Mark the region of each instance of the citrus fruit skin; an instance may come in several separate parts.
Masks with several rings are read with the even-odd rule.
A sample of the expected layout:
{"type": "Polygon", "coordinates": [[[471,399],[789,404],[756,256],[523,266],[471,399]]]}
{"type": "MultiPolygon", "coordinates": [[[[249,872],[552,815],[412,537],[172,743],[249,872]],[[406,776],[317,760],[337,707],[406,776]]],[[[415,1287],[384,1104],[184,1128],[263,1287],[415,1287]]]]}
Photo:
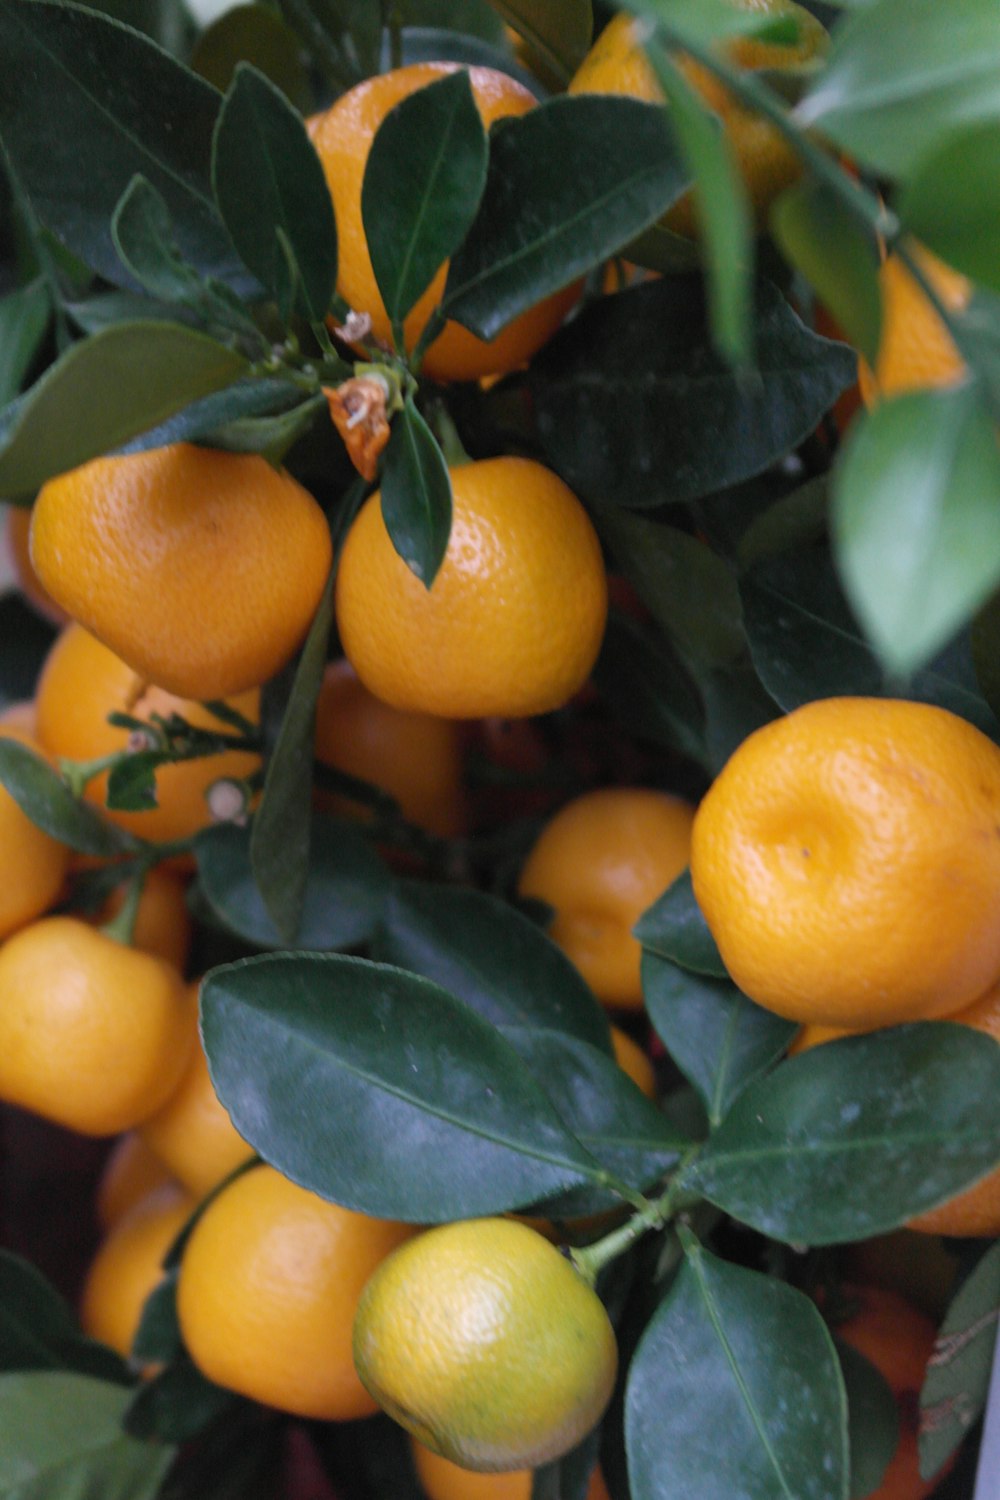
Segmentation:
{"type": "Polygon", "coordinates": [[[20,591],[40,615],[58,627],[68,622],[68,615],[55,604],[39,581],[31,561],[29,542],[32,510],[24,507],[10,506],[7,511],[6,524],[6,538],[7,550],[20,591]]]}
{"type": "MultiPolygon", "coordinates": [[[[195,727],[229,733],[229,729],[197,702],[176,697],[158,688],[145,689],[133,669],[78,624],[72,624],[54,642],[39,677],[36,701],[38,740],[49,755],[86,762],[127,748],[129,731],[106,722],[112,712],[122,712],[144,720],[178,714],[195,727]]],[[[187,838],[212,821],[204,793],[218,777],[247,778],[260,766],[257,753],[231,749],[219,755],[168,764],[156,770],[157,808],[137,812],[105,810],[108,819],[130,832],[155,842],[187,838]]],[[[259,690],[253,690],[228,700],[231,706],[253,723],[259,716],[259,690]]],[[[85,798],[104,809],[107,772],[88,783],[85,798]]]]}
{"type": "MultiPolygon", "coordinates": [[[[773,199],[802,174],[799,159],[778,133],[759,115],[747,109],[703,66],[682,55],[676,58],[678,67],[707,105],[719,116],[751,200],[758,228],[763,228],[773,199]]],[[[622,11],[606,26],[571,81],[567,92],[624,94],[651,103],[664,103],[664,94],[642,48],[643,22],[622,11]]],[[[735,8],[794,18],[799,30],[797,43],[788,47],[749,37],[730,37],[721,44],[720,52],[731,65],[743,71],[790,68],[824,55],[830,40],[824,27],[807,11],[792,0],[730,0],[735,8]]],[[[661,223],[674,233],[693,239],[699,235],[698,218],[691,192],[687,193],[666,212],[661,223]]]]}
{"type": "MultiPolygon", "coordinates": [[[[42,915],[55,901],[60,894],[69,864],[70,850],[48,835],[28,817],[5,787],[0,787],[0,842],[4,863],[4,878],[0,883],[0,938],[5,937],[42,915]]],[[[44,753],[34,738],[9,721],[0,726],[0,739],[9,739],[25,745],[44,758],[44,753]]]]}
{"type": "Polygon", "coordinates": [[[971,1002],[1000,976],[1000,750],[969,723],[936,706],[890,699],[836,698],[812,702],[755,732],[737,749],[703,800],[694,823],[691,864],[694,893],[731,976],[756,1002],[791,1020],[861,1031],[899,1022],[948,1016],[971,1002]]]}
{"type": "MultiPolygon", "coordinates": [[[[461,726],[453,720],[396,708],[382,702],[363,685],[346,659],[327,664],[316,707],[315,754],[320,762],[381,788],[396,800],[405,819],[419,827],[445,838],[458,837],[465,829],[467,820],[463,782],[461,726]]],[[[320,790],[316,801],[331,812],[363,819],[371,815],[358,802],[320,790]]]]}
{"type": "Polygon", "coordinates": [[[45,917],[8,940],[0,951],[0,1097],[86,1135],[112,1135],[131,1128],[159,1108],[175,1086],[187,1062],[194,1037],[194,1014],[179,975],[162,960],[126,947],[74,917],[45,917]]]}
{"type": "Polygon", "coordinates": [[[286,663],[307,632],[329,573],[333,547],[325,517],[314,499],[287,473],[275,471],[263,458],[178,444],[132,455],[98,459],[47,482],[34,504],[30,537],[31,559],[41,582],[56,602],[131,666],[142,679],[184,698],[212,700],[261,685],[286,663]]]}
{"type": "MultiPolygon", "coordinates": [[[[340,97],[329,110],[306,121],[310,137],[323,166],[335,210],[338,242],[338,292],[352,309],[371,316],[373,337],[391,346],[393,332],[377,284],[366,241],[361,208],[364,173],[373,138],[388,112],[410,94],[458,69],[456,63],[428,62],[410,65],[365,80],[340,97]]],[[[575,286],[548,297],[513,320],[487,343],[451,320],[423,356],[422,373],[437,381],[470,380],[509,371],[526,362],[555,332],[578,294],[575,286]]],[[[485,128],[498,118],[525,114],[537,102],[527,89],[505,73],[484,67],[469,67],[468,72],[476,104],[485,128]]],[[[447,272],[446,261],[404,321],[405,348],[412,351],[430,315],[442,298],[447,272]]]]}
{"type": "MultiPolygon", "coordinates": [[[[461,1467],[433,1452],[411,1437],[411,1451],[419,1480],[429,1500],[530,1500],[533,1480],[533,1471],[525,1470],[491,1473],[477,1473],[461,1467]]],[[[600,1468],[594,1468],[587,1493],[587,1500],[610,1500],[600,1468]]]]}
{"type": "Polygon", "coordinates": [[[655,1099],[657,1094],[655,1072],[652,1062],[646,1053],[631,1037],[617,1026],[611,1026],[611,1037],[616,1062],[648,1098],[655,1099]]]}
{"type": "Polygon", "coordinates": [[[162,1261],[196,1205],[194,1201],[174,1185],[163,1186],[146,1195],[123,1215],[101,1243],[87,1271],[80,1307],[81,1323],[86,1333],[116,1349],[124,1358],[129,1356],[146,1300],[162,1277],[162,1261]]]}
{"type": "MultiPolygon", "coordinates": [[[[889,255],[878,272],[883,317],[880,340],[874,371],[863,357],[859,358],[859,386],[865,406],[872,407],[879,400],[909,391],[955,383],[965,374],[965,364],[943,322],[906,266],[896,255],[889,255]]],[[[957,312],[966,307],[972,291],[970,282],[919,245],[913,252],[946,307],[957,312]]]]}
{"type": "MultiPolygon", "coordinates": [[[[130,946],[160,957],[179,971],[183,971],[189,954],[193,935],[191,918],[186,904],[184,883],[178,876],[165,869],[153,868],[145,877],[136,913],[130,946]]],[[[103,925],[113,919],[122,908],[128,887],[126,883],[115,888],[94,920],[96,925],[103,925]]]]}
{"type": "Polygon", "coordinates": [[[463,1467],[486,1472],[538,1466],[568,1451],[597,1423],[611,1397],[617,1362],[615,1335],[602,1303],[568,1260],[533,1229],[513,1220],[496,1218],[458,1222],[428,1230],[390,1256],[366,1286],[355,1320],[354,1359],[362,1381],[383,1408],[426,1446],[463,1467]]]}
{"type": "Polygon", "coordinates": [[[383,1258],[413,1232],[411,1227],[369,1218],[327,1202],[293,1184],[270,1167],[260,1165],[239,1176],[212,1200],[194,1229],[181,1261],[177,1306],[184,1341],[194,1361],[209,1378],[252,1399],[300,1416],[328,1420],[348,1420],[371,1414],[377,1407],[356,1376],[351,1357],[351,1325],[362,1287],[383,1258]]]}
{"type": "Polygon", "coordinates": [[[607,583],[598,538],[583,506],[555,474],[531,460],[505,457],[460,465],[452,469],[453,521],[446,556],[429,590],[396,554],[382,518],[380,492],[368,498],[347,534],[337,575],[336,613],[343,649],[362,682],[376,696],[395,707],[457,719],[487,716],[524,717],[559,708],[581,687],[596,660],[607,616],[607,583]]]}
{"type": "Polygon", "coordinates": [[[680,799],[648,788],[616,787],[587,792],[562,808],[544,827],[523,868],[518,883],[518,894],[547,902],[556,912],[548,934],[575,964],[600,1000],[610,1006],[637,1010],[642,1007],[641,948],[631,931],[641,915],[688,865],[694,808],[680,799]]]}
{"type": "Polygon", "coordinates": [[[150,1193],[173,1182],[170,1174],[159,1159],[145,1144],[136,1131],[129,1131],[119,1138],[106,1159],[98,1183],[95,1198],[95,1213],[98,1225],[106,1233],[132,1208],[150,1193]]]}

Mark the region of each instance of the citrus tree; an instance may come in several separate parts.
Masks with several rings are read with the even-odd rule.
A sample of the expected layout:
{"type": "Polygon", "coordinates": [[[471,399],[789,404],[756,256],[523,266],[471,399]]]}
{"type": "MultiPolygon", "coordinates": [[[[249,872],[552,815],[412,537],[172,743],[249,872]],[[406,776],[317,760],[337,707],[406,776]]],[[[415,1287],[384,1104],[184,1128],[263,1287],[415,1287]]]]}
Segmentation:
{"type": "MultiPolygon", "coordinates": [[[[179,0],[6,0],[0,10],[0,483],[15,592],[2,600],[0,1098],[78,1135],[118,1139],[96,1199],[104,1238],[85,1276],[79,1316],[28,1258],[0,1252],[0,1491],[13,1497],[480,1496],[485,1500],[845,1500],[972,1496],[1000,1294],[1000,610],[1000,16],[994,0],[631,0],[256,0],[203,25],[179,0]]],[[[55,1204],[37,1242],[65,1229],[55,1204]]]]}

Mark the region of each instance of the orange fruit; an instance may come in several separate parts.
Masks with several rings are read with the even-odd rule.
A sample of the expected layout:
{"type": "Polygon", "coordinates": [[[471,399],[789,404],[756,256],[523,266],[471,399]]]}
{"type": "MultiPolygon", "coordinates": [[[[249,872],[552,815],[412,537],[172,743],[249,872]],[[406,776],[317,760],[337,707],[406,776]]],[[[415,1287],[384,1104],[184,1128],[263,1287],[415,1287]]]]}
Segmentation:
{"type": "MultiPolygon", "coordinates": [[[[719,116],[751,200],[759,228],[764,226],[771,202],[802,173],[799,158],[765,119],[742,105],[706,68],[681,54],[677,59],[678,68],[708,106],[719,116]]],[[[569,86],[568,93],[617,93],[653,103],[664,103],[663,91],[642,47],[644,23],[624,11],[613,18],[584,59],[569,86]]],[[[747,36],[728,37],[719,49],[729,64],[743,71],[794,68],[824,55],[829,39],[824,27],[806,10],[792,0],[730,0],[735,8],[795,19],[799,34],[795,45],[783,46],[747,36]]],[[[665,215],[662,222],[672,232],[691,238],[698,236],[697,210],[688,192],[665,215]]]]}
{"type": "Polygon", "coordinates": [[[379,492],[368,498],[347,534],[337,575],[336,615],[344,652],[368,690],[394,707],[453,718],[530,716],[560,707],[582,686],[598,654],[606,619],[607,587],[599,540],[584,509],[558,476],[532,460],[506,457],[459,465],[451,470],[454,508],[451,534],[445,558],[430,590],[417,578],[394,550],[382,517],[379,492]]]}
{"type": "MultiPolygon", "coordinates": [[[[456,70],[457,64],[425,61],[365,79],[341,97],[327,111],[306,121],[310,137],[322,164],[334,206],[338,245],[338,292],[353,310],[370,315],[373,337],[390,346],[393,331],[377,286],[364,232],[361,207],[363,178],[371,145],[378,128],[392,108],[415,91],[456,70]]],[[[492,341],[485,342],[451,320],[423,356],[422,373],[437,381],[470,380],[511,370],[527,361],[557,329],[578,293],[575,286],[548,297],[511,321],[492,341]]],[[[536,102],[529,90],[505,73],[484,67],[469,67],[468,72],[475,101],[485,128],[501,117],[525,114],[536,102]]],[[[405,350],[412,351],[430,315],[442,298],[448,265],[446,261],[404,321],[405,350]]]]}
{"type": "Polygon", "coordinates": [[[611,1026],[611,1038],[617,1063],[643,1093],[650,1099],[656,1099],[656,1085],[655,1072],[650,1058],[634,1040],[617,1026],[611,1026]]]}
{"type": "Polygon", "coordinates": [[[613,1390],[617,1360],[615,1335],[603,1305],[572,1263],[535,1230],[509,1218],[486,1218],[437,1226],[400,1247],[380,1266],[366,1286],[355,1317],[354,1358],[360,1378],[385,1411],[432,1450],[465,1468],[488,1472],[538,1466],[567,1452],[594,1426],[604,1412],[613,1390]]]}
{"type": "MultiPolygon", "coordinates": [[[[418,1478],[429,1500],[530,1500],[533,1480],[533,1470],[486,1473],[477,1473],[464,1468],[437,1454],[411,1437],[411,1449],[418,1478]]],[[[587,1493],[587,1500],[610,1500],[600,1468],[594,1468],[587,1493]]]]}
{"type": "Polygon", "coordinates": [[[86,1273],[79,1314],[85,1332],[129,1357],[145,1302],[162,1277],[162,1261],[195,1207],[194,1201],[173,1184],[156,1189],[131,1207],[111,1229],[99,1247],[86,1273]]]}
{"type": "Polygon", "coordinates": [[[59,605],[125,660],[142,679],[183,698],[216,700],[261,685],[285,665],[306,634],[328,577],[333,547],[324,514],[311,495],[284,471],[278,472],[263,457],[177,444],[136,454],[98,459],[47,482],[35,502],[31,527],[31,558],[39,578],[59,605]]]}
{"type": "MultiPolygon", "coordinates": [[[[129,731],[106,722],[111,712],[122,712],[144,720],[178,714],[195,727],[229,733],[229,728],[196,702],[178,698],[158,688],[146,688],[130,667],[79,625],[73,623],[57,639],[44,663],[36,698],[39,742],[52,756],[86,762],[127,748],[129,731]]],[[[211,821],[205,795],[212,783],[221,777],[246,778],[258,768],[261,758],[255,753],[228,749],[219,755],[183,761],[161,767],[156,774],[157,808],[139,812],[108,811],[110,820],[137,835],[157,842],[188,838],[211,821]]],[[[255,723],[259,714],[259,692],[255,690],[229,700],[231,706],[255,723]]],[[[108,776],[104,772],[88,784],[86,799],[103,807],[108,776]]]]}
{"type": "Polygon", "coordinates": [[[984,992],[1000,973],[1000,749],[966,721],[937,706],[891,699],[834,698],[810,703],[756,731],[736,750],[708,792],[695,818],[690,862],[694,893],[735,984],[759,1004],[791,1020],[856,1030],[954,1014],[984,992]]]}
{"type": "Polygon", "coordinates": [[[520,872],[518,894],[547,902],[556,912],[549,932],[605,1004],[632,1009],[641,1009],[640,946],[631,931],[642,914],[687,866],[694,809],[683,800],[646,788],[614,787],[587,792],[562,808],[545,826],[520,872]]]}
{"type": "Polygon", "coordinates": [[[86,1135],[111,1135],[130,1129],[158,1109],[173,1090],[186,1064],[194,1036],[194,1016],[180,976],[162,960],[124,946],[74,917],[45,917],[8,940],[0,951],[0,1097],[86,1135]]]}
{"type": "MultiPolygon", "coordinates": [[[[184,883],[178,876],[165,869],[155,867],[145,875],[130,945],[162,958],[179,971],[183,971],[189,954],[193,934],[191,918],[186,904],[184,883]]],[[[93,919],[97,925],[103,925],[113,919],[122,908],[128,887],[127,882],[115,888],[101,910],[93,919]]]]}
{"type": "Polygon", "coordinates": [[[39,613],[54,624],[60,626],[67,622],[68,616],[51,598],[38,579],[31,561],[29,546],[29,537],[32,515],[30,508],[10,505],[7,509],[6,524],[6,538],[7,550],[19,589],[39,613]]]}
{"type": "MultiPolygon", "coordinates": [[[[316,708],[315,753],[320,762],[372,784],[394,796],[404,817],[415,825],[446,838],[459,836],[466,822],[462,776],[462,728],[454,720],[395,708],[379,700],[362,684],[350,664],[344,659],[327,664],[316,708]]],[[[370,816],[360,803],[321,791],[317,800],[329,810],[363,818],[370,816]]]]}
{"type": "MultiPolygon", "coordinates": [[[[0,940],[38,917],[53,905],[61,891],[69,864],[70,852],[67,847],[50,837],[29,818],[5,787],[0,786],[0,848],[3,852],[4,877],[0,884],[0,940]]],[[[0,738],[15,740],[45,757],[35,739],[8,720],[0,726],[0,738]]]]}
{"type": "MultiPolygon", "coordinates": [[[[864,403],[871,408],[880,397],[890,397],[906,391],[955,383],[965,374],[965,364],[946,328],[914,277],[896,255],[887,256],[879,272],[883,324],[874,371],[863,357],[859,359],[859,386],[864,403]]],[[[960,312],[969,302],[972,288],[968,280],[920,246],[915,246],[916,257],[946,307],[960,312]]]]}
{"type": "Polygon", "coordinates": [[[106,1233],[136,1204],[154,1190],[173,1182],[171,1175],[137,1132],[131,1130],[120,1137],[107,1157],[98,1182],[95,1200],[95,1213],[98,1224],[106,1233]]]}
{"type": "Polygon", "coordinates": [[[369,1218],[328,1202],[289,1181],[269,1166],[258,1166],[234,1180],[205,1208],[184,1251],[178,1283],[178,1313],[184,1340],[193,1360],[211,1380],[265,1404],[305,1417],[342,1421],[371,1414],[376,1408],[355,1373],[351,1357],[351,1325],[364,1284],[384,1257],[413,1232],[412,1227],[369,1218]]]}

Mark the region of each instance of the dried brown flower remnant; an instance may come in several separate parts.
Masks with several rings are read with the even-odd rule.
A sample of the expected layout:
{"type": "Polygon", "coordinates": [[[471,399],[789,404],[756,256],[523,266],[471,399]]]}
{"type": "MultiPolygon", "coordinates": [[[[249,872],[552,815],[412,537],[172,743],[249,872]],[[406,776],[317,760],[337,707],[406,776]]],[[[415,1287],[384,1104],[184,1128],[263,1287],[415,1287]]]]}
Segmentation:
{"type": "Polygon", "coordinates": [[[337,388],[323,388],[329,407],[331,418],[345,445],[353,465],[366,480],[371,481],[376,477],[379,458],[389,439],[390,428],[387,416],[388,387],[386,382],[377,376],[359,376],[347,380],[337,388]]]}

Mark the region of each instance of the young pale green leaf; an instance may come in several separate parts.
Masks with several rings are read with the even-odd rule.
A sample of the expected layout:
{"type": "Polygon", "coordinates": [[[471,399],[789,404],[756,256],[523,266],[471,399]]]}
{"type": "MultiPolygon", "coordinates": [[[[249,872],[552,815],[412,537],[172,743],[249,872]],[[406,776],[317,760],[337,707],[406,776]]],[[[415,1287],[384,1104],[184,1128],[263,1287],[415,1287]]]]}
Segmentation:
{"type": "MultiPolygon", "coordinates": [[[[312,817],[308,846],[308,867],[302,913],[295,944],[304,949],[329,950],[358,946],[372,937],[390,886],[388,871],[364,834],[355,826],[317,813],[312,817]]],[[[230,932],[259,948],[280,948],[283,940],[268,911],[253,876],[250,858],[250,831],[229,824],[204,830],[196,841],[200,889],[217,920],[230,932]]]]}
{"type": "Polygon", "coordinates": [[[126,1385],[131,1384],[131,1375],[122,1359],[107,1346],[84,1336],[75,1317],[61,1297],[34,1266],[5,1250],[0,1250],[0,1371],[66,1369],[126,1385]]]}
{"type": "Polygon", "coordinates": [[[920,1397],[921,1415],[919,1443],[921,1475],[928,1478],[937,1474],[982,1414],[987,1401],[993,1367],[1000,1307],[1000,1243],[994,1243],[983,1255],[954,1298],[941,1326],[920,1397]]]}
{"type": "Polygon", "coordinates": [[[0,737],[0,782],[30,819],[52,837],[79,852],[97,856],[111,857],[140,847],[141,842],[117,826],[105,821],[92,805],[74,797],[66,784],[50,764],[28,746],[18,741],[0,737]]]}
{"type": "Polygon", "coordinates": [[[609,614],[600,653],[592,675],[601,698],[627,732],[650,743],[680,753],[703,765],[706,761],[704,708],[696,685],[669,641],[623,612],[613,609],[609,614]]]}
{"type": "Polygon", "coordinates": [[[806,327],[774,284],[759,283],[754,306],[755,372],[746,378],[731,370],[712,349],[701,279],[674,275],[593,302],[534,360],[529,378],[540,434],[549,460],[571,487],[598,506],[644,509],[694,500],[737,484],[767,469],[809,435],[843,389],[856,378],[856,358],[846,346],[819,337],[806,327]]]}
{"type": "Polygon", "coordinates": [[[878,250],[873,238],[828,186],[808,176],[788,189],[774,202],[770,217],[772,232],[789,262],[802,273],[853,343],[874,365],[879,345],[881,324],[881,304],[878,281],[878,250]]]}
{"type": "Polygon", "coordinates": [[[903,225],[946,262],[995,292],[1000,292],[1000,119],[995,116],[952,131],[943,140],[937,141],[919,161],[896,206],[903,225]]]}
{"type": "Polygon", "coordinates": [[[708,43],[732,36],[752,36],[760,40],[778,45],[794,46],[799,38],[799,28],[794,17],[780,12],[774,7],[744,9],[733,5],[730,0],[699,0],[695,7],[686,0],[633,0],[628,9],[666,23],[674,34],[695,44],[708,43]]]}
{"type": "Polygon", "coordinates": [[[47,284],[40,277],[29,284],[9,293],[0,300],[0,406],[4,406],[16,396],[46,333],[51,315],[51,299],[47,284]]]}
{"type": "Polygon", "coordinates": [[[1000,24],[994,0],[911,0],[876,0],[856,8],[836,29],[828,63],[795,112],[800,125],[815,128],[872,170],[890,177],[907,177],[927,150],[943,140],[952,129],[997,115],[1000,68],[1000,24]]]}
{"type": "Polygon", "coordinates": [[[405,97],[391,110],[374,136],[365,169],[361,201],[365,234],[376,280],[387,312],[395,327],[399,328],[446,259],[459,245],[473,223],[485,185],[489,152],[486,135],[473,97],[468,71],[458,70],[405,97]]]}
{"type": "Polygon", "coordinates": [[[850,1500],[865,1500],[877,1491],[899,1443],[899,1411],[893,1391],[879,1371],[852,1346],[834,1339],[847,1396],[850,1463],[850,1500]]]}
{"type": "Polygon", "coordinates": [[[578,68],[591,44],[593,29],[592,0],[489,0],[493,7],[523,40],[530,58],[560,83],[567,83],[578,68]]]}
{"type": "Polygon", "coordinates": [[[637,1500],[752,1500],[848,1500],[847,1414],[843,1384],[833,1342],[814,1303],[784,1282],[723,1261],[705,1251],[685,1233],[685,1262],[640,1340],[629,1371],[625,1400],[625,1432],[631,1495],[637,1500]]]}
{"type": "Polygon", "coordinates": [[[957,320],[955,331],[956,342],[964,359],[981,383],[983,396],[988,405],[994,422],[1000,424],[1000,296],[979,288],[973,288],[972,298],[957,320]]]}
{"type": "Polygon", "coordinates": [[[208,336],[178,324],[144,321],[114,325],[70,347],[25,394],[0,447],[0,492],[13,496],[32,494],[48,479],[118,447],[202,397],[231,385],[248,371],[247,361],[239,354],[208,336]]]}
{"type": "Polygon", "coordinates": [[[210,971],[201,989],[202,1030],[215,1089],[239,1131],[266,1159],[294,1181],[344,1206],[379,1217],[428,1223],[500,1212],[586,1181],[602,1181],[603,1172],[566,1127],[514,1049],[498,1031],[437,985],[388,966],[343,956],[295,954],[252,959],[210,971]]]}
{"type": "Polygon", "coordinates": [[[633,930],[642,947],[693,972],[717,979],[729,978],[713,937],[695,900],[689,870],[685,870],[641,917],[633,930]]]}
{"type": "Polygon", "coordinates": [[[316,704],[325,666],[328,640],[333,618],[333,592],[334,574],[332,570],[294,671],[291,693],[268,761],[262,797],[252,821],[249,852],[254,881],[270,919],[284,943],[293,941],[300,927],[308,882],[310,850],[313,749],[316,704]]]}
{"type": "Polygon", "coordinates": [[[661,108],[625,97],[580,95],[556,97],[521,117],[500,120],[491,132],[489,170],[479,213],[462,247],[452,258],[442,305],[445,312],[483,339],[491,339],[518,314],[593,269],[660,216],[682,192],[687,181],[670,138],[661,108]]]}
{"type": "Polygon", "coordinates": [[[925,664],[972,615],[1000,580],[1000,458],[994,426],[971,384],[951,389],[915,392],[881,402],[864,420],[853,425],[834,476],[832,521],[838,566],[848,598],[886,670],[904,677],[925,664]]]}
{"type": "Polygon", "coordinates": [[[919,1023],[821,1044],[752,1083],[737,1099],[700,1158],[686,1171],[687,1184],[736,1218],[770,1236],[790,1243],[820,1245],[866,1238],[904,1224],[909,1218],[952,1197],[1000,1163],[1000,1048],[992,1038],[950,1023],[919,1023]]]}
{"type": "Polygon", "coordinates": [[[221,108],[213,135],[212,178],[218,208],[245,264],[272,293],[286,322],[294,310],[313,323],[323,320],[332,299],[337,271],[337,237],[331,198],[322,167],[308,137],[301,117],[271,80],[249,64],[241,62],[221,108]]]}
{"type": "Polygon", "coordinates": [[[315,95],[306,57],[295,33],[276,13],[256,3],[241,3],[218,16],[199,37],[191,53],[191,68],[224,94],[230,88],[238,63],[248,62],[275,84],[296,108],[306,115],[315,107],[315,95]]]}
{"type": "Polygon", "coordinates": [[[0,1375],[0,1494],[12,1500],[80,1500],[84,1496],[99,1495],[102,1500],[153,1500],[174,1457],[174,1450],[166,1445],[141,1443],[123,1431],[122,1419],[130,1399],[129,1389],[81,1375],[52,1370],[0,1375]]]}
{"type": "Polygon", "coordinates": [[[549,1029],[578,1037],[610,1055],[611,1045],[607,1017],[577,969],[536,925],[505,902],[469,888],[431,885],[420,881],[397,881],[386,903],[375,945],[375,957],[433,981],[460,999],[494,1026],[549,1029]]]}
{"type": "Polygon", "coordinates": [[[215,90],[138,32],[86,8],[40,0],[13,0],[0,9],[0,55],[4,60],[5,87],[0,94],[0,138],[37,216],[74,254],[112,283],[121,284],[124,273],[111,239],[110,224],[115,206],[134,175],[141,172],[162,195],[173,217],[182,256],[204,274],[218,276],[242,292],[253,286],[240,267],[212,199],[209,170],[212,132],[220,98],[215,90]]]}
{"type": "Polygon", "coordinates": [[[391,433],[384,457],[380,491],[382,515],[393,546],[417,578],[430,588],[446,553],[452,525],[452,493],[448,467],[436,438],[409,394],[402,409],[393,419],[391,433]]]}
{"type": "Polygon", "coordinates": [[[655,1029],[680,1069],[696,1088],[705,1105],[711,1125],[718,1125],[744,1087],[778,1060],[794,1036],[798,1027],[754,1004],[729,981],[692,973],[648,950],[642,957],[643,1001],[655,1029]]]}

